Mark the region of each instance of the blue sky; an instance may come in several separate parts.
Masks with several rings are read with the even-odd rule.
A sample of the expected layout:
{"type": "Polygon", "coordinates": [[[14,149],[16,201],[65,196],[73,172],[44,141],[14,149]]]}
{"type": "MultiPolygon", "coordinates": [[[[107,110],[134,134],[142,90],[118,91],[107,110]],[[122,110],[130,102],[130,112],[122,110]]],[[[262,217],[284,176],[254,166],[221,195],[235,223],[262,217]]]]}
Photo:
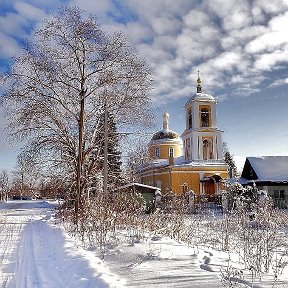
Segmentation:
{"type": "MultiPolygon", "coordinates": [[[[11,58],[19,53],[24,42],[42,22],[62,4],[75,5],[89,12],[96,15],[103,28],[108,32],[123,31],[142,56],[147,59],[154,70],[154,89],[152,93],[153,102],[159,111],[157,128],[161,128],[162,113],[166,107],[170,115],[170,128],[181,134],[184,130],[185,123],[183,105],[196,90],[197,69],[201,72],[204,92],[214,95],[220,101],[217,107],[218,127],[224,131],[224,139],[240,167],[245,156],[288,155],[288,92],[288,0],[237,0],[206,0],[201,1],[191,0],[73,0],[69,1],[49,0],[0,0],[0,72],[6,71],[10,68],[11,58]]],[[[0,107],[0,129],[2,136],[0,142],[0,170],[13,167],[15,163],[15,146],[11,148],[5,141],[5,118],[0,107]]]]}

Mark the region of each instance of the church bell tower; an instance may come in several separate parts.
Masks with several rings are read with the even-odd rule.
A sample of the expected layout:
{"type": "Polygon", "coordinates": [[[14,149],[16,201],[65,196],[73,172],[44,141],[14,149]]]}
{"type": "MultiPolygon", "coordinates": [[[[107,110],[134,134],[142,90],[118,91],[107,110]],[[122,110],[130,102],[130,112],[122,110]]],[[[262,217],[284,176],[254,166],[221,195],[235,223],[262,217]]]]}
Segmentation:
{"type": "Polygon", "coordinates": [[[186,128],[182,135],[184,156],[185,162],[198,162],[202,161],[209,162],[222,162],[223,158],[222,135],[223,131],[219,130],[216,123],[216,108],[217,100],[210,94],[203,93],[202,88],[202,79],[201,79],[198,71],[197,87],[196,94],[194,94],[184,106],[186,114],[186,128]]]}

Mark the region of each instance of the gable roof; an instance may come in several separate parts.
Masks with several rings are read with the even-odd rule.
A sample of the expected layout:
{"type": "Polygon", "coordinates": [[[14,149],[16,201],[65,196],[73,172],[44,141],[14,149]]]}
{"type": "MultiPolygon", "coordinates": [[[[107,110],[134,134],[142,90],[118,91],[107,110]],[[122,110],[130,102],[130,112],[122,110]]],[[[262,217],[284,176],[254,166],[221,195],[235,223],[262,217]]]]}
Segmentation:
{"type": "Polygon", "coordinates": [[[265,181],[276,182],[288,181],[288,156],[265,156],[263,157],[247,157],[244,166],[243,171],[241,177],[242,178],[249,180],[265,181]]]}

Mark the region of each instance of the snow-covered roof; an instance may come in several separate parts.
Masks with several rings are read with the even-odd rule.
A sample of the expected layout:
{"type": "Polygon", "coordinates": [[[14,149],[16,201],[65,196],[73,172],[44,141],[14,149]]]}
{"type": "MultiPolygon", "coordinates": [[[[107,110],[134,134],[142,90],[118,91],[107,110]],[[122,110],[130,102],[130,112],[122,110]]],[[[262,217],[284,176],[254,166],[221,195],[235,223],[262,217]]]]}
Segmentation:
{"type": "MultiPolygon", "coordinates": [[[[250,164],[256,175],[250,178],[257,178],[248,180],[266,181],[275,182],[279,182],[288,181],[288,156],[264,156],[262,157],[247,157],[246,160],[241,177],[247,179],[249,178],[247,174],[249,168],[249,164],[250,164]]],[[[249,170],[250,175],[252,175],[249,170]]]]}
{"type": "Polygon", "coordinates": [[[133,182],[117,188],[116,190],[118,190],[134,186],[139,187],[147,188],[153,190],[157,191],[162,189],[160,189],[160,188],[152,186],[139,183],[135,182],[133,182]]]}
{"type": "Polygon", "coordinates": [[[155,167],[161,167],[168,166],[169,164],[169,160],[165,159],[156,159],[152,161],[151,162],[140,165],[137,167],[137,171],[138,173],[148,168],[155,167]]]}
{"type": "Polygon", "coordinates": [[[206,102],[217,102],[217,100],[212,95],[204,93],[197,93],[193,95],[187,102],[184,107],[188,105],[189,103],[193,101],[206,102]]]}
{"type": "MultiPolygon", "coordinates": [[[[216,167],[222,166],[226,166],[225,162],[222,160],[197,160],[186,162],[184,156],[182,156],[174,158],[174,167],[188,167],[209,166],[218,166],[216,167]]],[[[162,167],[169,166],[169,160],[167,159],[157,159],[145,165],[138,168],[139,171],[144,170],[148,168],[162,167]]]]}
{"type": "Polygon", "coordinates": [[[151,142],[157,141],[158,142],[159,140],[163,142],[164,140],[164,142],[168,141],[171,142],[176,140],[177,141],[182,141],[178,134],[175,131],[171,130],[162,129],[162,130],[156,132],[152,137],[151,142]]]}
{"type": "Polygon", "coordinates": [[[182,167],[195,167],[202,166],[200,167],[206,166],[210,166],[208,167],[215,166],[213,167],[217,166],[215,167],[223,166],[227,166],[227,164],[222,160],[193,160],[188,162],[182,161],[182,163],[174,163],[175,166],[182,167]]]}

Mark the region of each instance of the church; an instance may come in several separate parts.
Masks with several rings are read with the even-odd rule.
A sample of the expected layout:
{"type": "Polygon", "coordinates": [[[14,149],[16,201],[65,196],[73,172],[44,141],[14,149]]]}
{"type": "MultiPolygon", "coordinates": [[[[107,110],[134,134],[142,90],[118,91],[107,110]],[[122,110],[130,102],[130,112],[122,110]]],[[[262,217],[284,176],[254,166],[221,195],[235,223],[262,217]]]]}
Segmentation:
{"type": "Polygon", "coordinates": [[[223,188],[223,180],[227,179],[228,175],[228,168],[223,158],[222,136],[223,132],[217,128],[216,118],[216,108],[217,100],[211,95],[202,92],[202,81],[198,73],[196,93],[188,100],[184,107],[186,115],[186,128],[181,137],[175,132],[169,129],[169,114],[164,111],[163,118],[163,129],[155,133],[148,145],[151,161],[137,169],[142,184],[158,187],[163,195],[173,192],[178,195],[192,190],[196,195],[213,196],[218,194],[223,188]]]}

